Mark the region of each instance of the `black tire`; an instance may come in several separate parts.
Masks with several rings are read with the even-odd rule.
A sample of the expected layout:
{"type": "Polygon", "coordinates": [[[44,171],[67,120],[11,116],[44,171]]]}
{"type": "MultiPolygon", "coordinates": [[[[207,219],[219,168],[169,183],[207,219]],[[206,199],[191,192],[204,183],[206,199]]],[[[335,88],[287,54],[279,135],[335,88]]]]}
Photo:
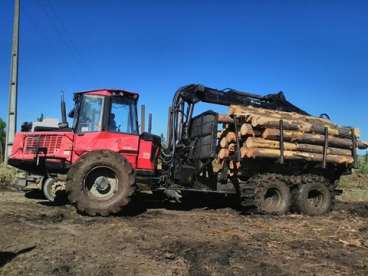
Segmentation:
{"type": "Polygon", "coordinates": [[[46,179],[45,179],[42,185],[42,190],[44,195],[47,200],[53,203],[58,204],[65,204],[66,202],[65,187],[64,183],[60,182],[57,180],[53,178],[48,178],[46,179]]]}
{"type": "Polygon", "coordinates": [[[73,165],[68,173],[66,187],[69,201],[77,208],[79,212],[92,216],[106,216],[119,213],[129,204],[130,200],[136,189],[135,180],[135,174],[129,162],[120,155],[120,154],[105,150],[100,150],[84,154],[77,163],[73,165]]]}
{"type": "Polygon", "coordinates": [[[333,196],[329,188],[322,182],[315,182],[313,183],[308,183],[301,186],[297,194],[296,203],[299,211],[304,214],[312,216],[316,216],[325,214],[331,211],[333,204],[333,196]]]}
{"type": "Polygon", "coordinates": [[[270,214],[283,215],[289,212],[290,207],[291,203],[291,195],[290,190],[286,183],[282,181],[282,176],[270,174],[268,175],[263,175],[258,181],[255,192],[255,197],[256,205],[259,211],[263,213],[270,214]]]}
{"type": "Polygon", "coordinates": [[[53,194],[52,187],[56,181],[55,179],[51,178],[47,178],[44,182],[42,186],[42,190],[45,197],[48,201],[53,202],[55,201],[55,198],[56,196],[54,192],[53,194]]]}

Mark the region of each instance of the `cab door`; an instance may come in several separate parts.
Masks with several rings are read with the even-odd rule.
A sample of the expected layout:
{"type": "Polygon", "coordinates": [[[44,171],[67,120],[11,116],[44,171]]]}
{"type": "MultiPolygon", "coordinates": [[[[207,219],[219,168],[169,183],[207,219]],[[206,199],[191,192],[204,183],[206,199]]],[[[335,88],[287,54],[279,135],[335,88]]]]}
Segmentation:
{"type": "Polygon", "coordinates": [[[119,153],[129,161],[134,169],[137,167],[137,161],[139,141],[136,105],[135,100],[127,97],[119,96],[84,95],[81,104],[79,115],[79,119],[76,128],[76,134],[74,148],[74,155],[73,160],[77,161],[81,156],[87,152],[104,149],[119,153]]]}

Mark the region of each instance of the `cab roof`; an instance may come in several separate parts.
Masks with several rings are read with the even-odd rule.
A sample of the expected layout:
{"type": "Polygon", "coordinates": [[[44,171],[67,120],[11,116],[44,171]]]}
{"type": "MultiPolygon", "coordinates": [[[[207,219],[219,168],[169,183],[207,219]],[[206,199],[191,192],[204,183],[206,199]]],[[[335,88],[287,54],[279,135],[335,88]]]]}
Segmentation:
{"type": "Polygon", "coordinates": [[[138,100],[139,96],[139,94],[134,92],[130,92],[125,90],[119,89],[95,89],[97,90],[82,91],[74,93],[77,95],[85,94],[90,95],[110,96],[114,95],[123,96],[135,99],[136,100],[138,100]]]}

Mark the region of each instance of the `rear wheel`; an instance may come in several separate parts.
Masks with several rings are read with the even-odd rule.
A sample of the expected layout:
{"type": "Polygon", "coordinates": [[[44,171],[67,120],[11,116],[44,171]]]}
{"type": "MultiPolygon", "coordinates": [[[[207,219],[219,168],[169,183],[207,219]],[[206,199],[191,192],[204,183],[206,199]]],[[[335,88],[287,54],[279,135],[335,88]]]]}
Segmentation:
{"type": "Polygon", "coordinates": [[[322,215],[327,213],[331,210],[332,206],[332,196],[330,191],[327,186],[323,183],[316,182],[314,183],[309,183],[302,186],[299,190],[297,194],[297,198],[296,200],[297,206],[300,212],[304,214],[313,216],[322,215]]]}
{"type": "Polygon", "coordinates": [[[259,179],[257,184],[255,193],[256,203],[258,210],[265,213],[282,215],[288,213],[291,203],[291,196],[289,188],[281,179],[279,179],[278,175],[271,175],[265,175],[259,179]]]}
{"type": "Polygon", "coordinates": [[[89,153],[83,156],[69,171],[67,179],[67,189],[69,196],[69,201],[76,206],[78,210],[91,216],[101,215],[102,216],[119,213],[129,204],[131,197],[135,191],[135,178],[133,170],[129,162],[122,157],[117,153],[102,150],[89,153]]]}

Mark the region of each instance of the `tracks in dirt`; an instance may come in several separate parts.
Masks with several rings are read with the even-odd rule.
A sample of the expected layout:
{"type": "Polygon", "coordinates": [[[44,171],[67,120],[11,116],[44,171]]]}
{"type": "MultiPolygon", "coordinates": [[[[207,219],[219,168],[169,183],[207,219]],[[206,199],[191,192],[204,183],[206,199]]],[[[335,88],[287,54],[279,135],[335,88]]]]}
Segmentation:
{"type": "Polygon", "coordinates": [[[21,274],[52,275],[78,274],[103,275],[230,275],[368,275],[368,224],[368,204],[338,204],[338,209],[325,217],[307,217],[299,215],[293,215],[277,217],[273,216],[253,215],[241,216],[237,211],[227,208],[217,209],[169,210],[152,208],[135,216],[100,218],[81,217],[72,208],[41,205],[39,200],[25,199],[23,194],[6,192],[0,195],[0,251],[13,253],[32,246],[36,246],[33,250],[14,256],[0,270],[0,275],[17,275],[21,274]]]}

